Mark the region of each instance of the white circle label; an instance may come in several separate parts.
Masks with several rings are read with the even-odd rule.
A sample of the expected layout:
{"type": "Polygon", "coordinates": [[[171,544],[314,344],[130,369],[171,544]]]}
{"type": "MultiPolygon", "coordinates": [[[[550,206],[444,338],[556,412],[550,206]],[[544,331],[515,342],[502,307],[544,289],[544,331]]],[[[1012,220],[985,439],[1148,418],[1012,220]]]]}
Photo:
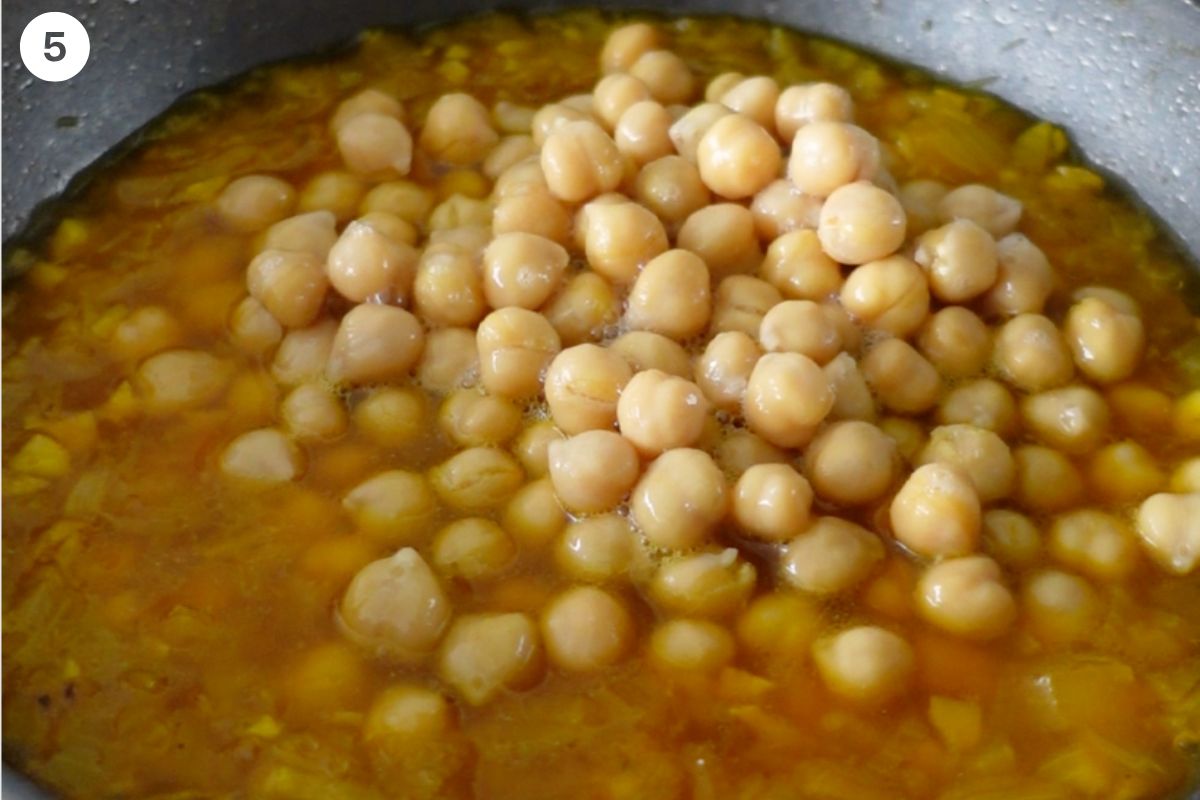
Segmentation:
{"type": "Polygon", "coordinates": [[[36,17],[28,23],[21,36],[20,50],[24,66],[35,76],[47,82],[60,82],[72,78],[82,70],[90,55],[90,38],[83,24],[70,14],[59,12],[47,12],[36,17]]]}

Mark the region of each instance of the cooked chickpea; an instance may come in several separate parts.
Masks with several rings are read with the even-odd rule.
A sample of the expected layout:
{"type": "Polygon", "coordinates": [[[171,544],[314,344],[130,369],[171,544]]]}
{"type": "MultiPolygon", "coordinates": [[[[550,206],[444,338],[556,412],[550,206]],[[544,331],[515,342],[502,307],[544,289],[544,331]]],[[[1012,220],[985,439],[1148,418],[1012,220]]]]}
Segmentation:
{"type": "Polygon", "coordinates": [[[808,529],[789,541],[783,549],[780,563],[783,580],[798,589],[820,595],[834,594],[848,590],[861,583],[884,558],[885,548],[879,537],[857,524],[835,517],[818,517],[808,529]]]}
{"type": "Polygon", "coordinates": [[[690,251],[702,258],[716,280],[735,273],[750,273],[757,269],[762,260],[763,254],[758,240],[752,213],[743,206],[731,203],[718,203],[697,210],[686,219],[677,234],[677,247],[690,251]]]}
{"type": "Polygon", "coordinates": [[[430,108],[426,116],[418,141],[418,146],[436,161],[457,165],[467,165],[479,162],[499,140],[499,136],[492,126],[490,114],[485,106],[473,97],[463,93],[451,93],[440,96],[430,108]]]}
{"type": "Polygon", "coordinates": [[[390,470],[379,473],[357,485],[344,496],[342,505],[360,530],[370,537],[391,545],[410,543],[424,535],[423,527],[437,510],[437,500],[425,478],[418,473],[400,470],[390,470]]]}
{"type": "Polygon", "coordinates": [[[756,587],[756,572],[753,566],[742,559],[734,547],[722,550],[701,552],[674,557],[664,562],[653,575],[649,589],[650,597],[667,611],[691,616],[716,617],[728,617],[743,608],[756,587]]]}
{"type": "Polygon", "coordinates": [[[290,481],[298,477],[303,468],[302,456],[298,448],[280,431],[268,427],[248,432],[237,437],[225,448],[220,459],[220,468],[223,474],[229,477],[261,484],[272,484],[290,481]]]}
{"type": "Polygon", "coordinates": [[[898,337],[905,337],[917,331],[928,316],[930,300],[927,280],[917,265],[906,257],[898,255],[864,264],[851,272],[842,286],[839,297],[843,308],[864,326],[886,332],[898,337]]]}
{"type": "Polygon", "coordinates": [[[939,204],[939,216],[944,223],[959,219],[966,219],[975,223],[997,238],[1008,235],[1015,230],[1022,214],[1022,204],[1015,199],[980,184],[970,184],[953,189],[944,196],[939,204]]]}
{"type": "Polygon", "coordinates": [[[564,669],[576,672],[591,671],[611,665],[623,659],[631,648],[635,632],[633,620],[624,604],[608,592],[592,586],[579,586],[567,590],[552,599],[543,612],[540,623],[542,636],[550,661],[564,669]]]}
{"type": "Polygon", "coordinates": [[[698,169],[694,164],[677,155],[668,155],[649,162],[639,171],[635,180],[635,199],[648,208],[668,226],[674,227],[682,223],[692,214],[708,205],[710,198],[709,192],[702,180],[698,169]]]}
{"type": "Polygon", "coordinates": [[[775,125],[781,140],[791,141],[802,127],[815,122],[850,122],[853,117],[853,101],[845,89],[835,84],[820,82],[790,86],[779,93],[774,109],[775,125]]]}
{"type": "Polygon", "coordinates": [[[499,235],[488,244],[482,255],[483,291],[491,308],[514,306],[533,310],[544,304],[558,288],[569,259],[566,249],[549,239],[529,233],[515,232],[499,235]]]}
{"type": "Polygon", "coordinates": [[[790,352],[799,353],[808,357],[819,364],[824,364],[842,351],[843,343],[839,331],[821,305],[809,300],[788,300],[774,305],[764,316],[760,327],[759,341],[767,352],[790,352]]]}
{"type": "Polygon", "coordinates": [[[265,306],[253,297],[247,297],[235,307],[230,319],[230,331],[233,341],[242,349],[255,356],[264,356],[282,340],[283,328],[265,306]]]}
{"type": "Polygon", "coordinates": [[[352,172],[368,175],[384,174],[390,172],[405,176],[412,166],[413,139],[406,125],[395,117],[369,112],[352,117],[335,132],[339,151],[346,165],[352,172]]]}
{"type": "Polygon", "coordinates": [[[435,203],[435,196],[431,189],[412,181],[400,180],[381,183],[370,190],[363,199],[359,211],[364,215],[376,212],[389,213],[413,225],[424,225],[435,203]]]}
{"type": "Polygon", "coordinates": [[[589,430],[566,439],[550,441],[547,450],[549,475],[560,501],[570,510],[583,513],[608,511],[620,504],[629,493],[638,479],[640,468],[636,451],[628,440],[611,430],[589,430]]]}
{"type": "Polygon", "coordinates": [[[537,394],[541,387],[541,377],[545,368],[561,348],[559,336],[544,316],[515,306],[493,311],[479,323],[476,335],[481,381],[490,393],[513,398],[523,398],[537,394]]]}
{"type": "Polygon", "coordinates": [[[805,455],[805,471],[817,495],[825,501],[842,506],[866,505],[880,499],[890,488],[897,474],[899,459],[894,441],[873,424],[863,421],[844,421],[835,423],[822,430],[807,448],[805,455]]]}
{"type": "Polygon", "coordinates": [[[651,97],[649,89],[640,79],[626,73],[616,72],[603,76],[594,88],[592,113],[610,130],[615,129],[622,116],[631,106],[644,101],[650,101],[651,97]]]}
{"type": "Polygon", "coordinates": [[[1046,569],[1037,572],[1027,579],[1020,590],[1021,605],[1029,627],[1037,638],[1048,644],[1061,645],[1086,641],[1100,625],[1103,609],[1101,599],[1086,580],[1070,573],[1052,569],[1046,569]]]}
{"type": "Polygon", "coordinates": [[[1023,445],[1014,449],[1013,454],[1017,469],[1017,478],[1015,488],[1015,499],[1022,507],[1035,512],[1049,512],[1060,511],[1078,504],[1083,497],[1084,491],[1083,479],[1078,469],[1065,455],[1054,449],[1033,445],[1023,445]]]}
{"type": "Polygon", "coordinates": [[[806,479],[788,464],[764,464],[752,465],[741,473],[734,488],[731,507],[733,518],[744,534],[765,541],[783,541],[808,527],[813,491],[806,479]]]}
{"type": "Polygon", "coordinates": [[[401,740],[405,742],[429,740],[446,734],[453,726],[453,712],[444,695],[437,691],[416,685],[402,684],[384,689],[372,703],[363,723],[363,739],[369,748],[378,747],[389,741],[401,740]]]}
{"type": "Polygon", "coordinates": [[[1025,236],[1015,233],[1001,238],[996,244],[997,274],[994,286],[982,297],[982,308],[988,315],[1004,317],[1027,313],[1040,313],[1056,282],[1053,270],[1042,251],[1025,236]]]}
{"type": "Polygon", "coordinates": [[[783,447],[799,447],[808,443],[818,425],[830,411],[834,402],[833,390],[827,377],[817,364],[805,356],[795,353],[768,353],[758,360],[751,374],[743,403],[743,413],[751,430],[773,444],[783,447]]]}
{"type": "Polygon", "coordinates": [[[634,489],[631,500],[632,516],[642,532],[653,546],[674,549],[684,549],[695,546],[706,540],[725,515],[729,505],[724,476],[708,454],[700,450],[680,448],[665,452],[651,463],[634,489]]]}
{"type": "Polygon", "coordinates": [[[317,174],[305,184],[298,197],[297,210],[301,212],[327,211],[333,214],[337,223],[345,223],[354,216],[366,191],[366,187],[361,179],[347,172],[335,171],[328,171],[317,174]]]}
{"type": "Polygon", "coordinates": [[[595,118],[591,114],[591,104],[586,108],[578,108],[572,107],[562,102],[545,105],[535,112],[531,120],[531,135],[534,142],[538,147],[543,146],[550,135],[567,123],[585,121],[594,122],[595,118]]]}
{"type": "Polygon", "coordinates": [[[547,136],[542,148],[540,159],[547,186],[556,197],[568,202],[580,202],[600,194],[615,190],[621,182],[624,171],[624,159],[609,135],[594,122],[580,120],[563,124],[547,136]]]}
{"type": "Polygon", "coordinates": [[[994,348],[994,360],[1001,373],[1012,385],[1029,392],[1037,392],[1064,385],[1073,377],[1074,367],[1069,349],[1060,332],[1048,318],[1038,314],[1021,314],[1006,322],[997,332],[994,348]]]}
{"type": "Polygon", "coordinates": [[[628,326],[635,330],[648,330],[682,341],[692,338],[702,332],[708,323],[710,312],[709,270],[702,259],[687,250],[668,250],[652,259],[642,269],[629,293],[625,317],[628,326]]]}
{"type": "Polygon", "coordinates": [[[592,269],[617,284],[627,284],[633,282],[642,266],[667,250],[669,245],[666,233],[660,220],[647,208],[632,202],[590,203],[583,211],[583,227],[587,260],[592,269]]]}
{"type": "Polygon", "coordinates": [[[1145,336],[1143,324],[1136,310],[1121,309],[1109,300],[1101,297],[1087,296],[1077,301],[1069,310],[1063,324],[1063,331],[1077,367],[1091,380],[1106,384],[1124,380],[1136,370],[1145,346],[1145,336]]]}
{"type": "Polygon", "coordinates": [[[455,389],[475,385],[479,379],[480,365],[475,332],[467,328],[445,328],[432,331],[426,336],[426,343],[417,367],[416,376],[421,386],[430,391],[444,393],[455,389]]]}
{"type": "Polygon", "coordinates": [[[414,390],[386,387],[382,387],[373,390],[357,404],[353,412],[353,420],[357,429],[370,439],[384,447],[393,448],[404,446],[417,438],[424,431],[426,410],[424,397],[414,390]]]}
{"type": "Polygon", "coordinates": [[[901,543],[920,555],[930,557],[967,555],[975,550],[980,537],[981,513],[979,496],[969,475],[959,467],[937,462],[921,466],[914,470],[893,500],[890,509],[890,519],[894,534],[901,543]]]}
{"type": "Polygon", "coordinates": [[[633,560],[637,534],[626,517],[610,513],[581,519],[568,525],[556,547],[556,562],[565,573],[578,580],[592,582],[602,582],[620,577],[625,574],[633,560]]]}
{"type": "Polygon", "coordinates": [[[986,556],[967,556],[944,560],[927,568],[920,578],[916,589],[918,611],[924,619],[934,625],[956,635],[981,640],[994,639],[1004,634],[1012,626],[1017,614],[1016,602],[1011,592],[1002,581],[1002,573],[998,563],[986,556]]]}
{"type": "Polygon", "coordinates": [[[617,399],[634,373],[624,358],[611,350],[591,344],[582,344],[563,350],[551,361],[546,373],[544,393],[555,423],[567,434],[574,434],[593,429],[611,429],[617,421],[617,399]]]}
{"type": "Polygon", "coordinates": [[[419,554],[411,548],[404,548],[389,557],[368,564],[352,580],[341,602],[338,616],[342,629],[358,642],[390,655],[411,656],[427,653],[435,647],[450,619],[451,606],[433,572],[419,554]]]}
{"type": "Polygon", "coordinates": [[[1179,493],[1200,493],[1200,457],[1192,457],[1177,465],[1171,475],[1169,487],[1172,492],[1179,493]]]}
{"type": "Polygon", "coordinates": [[[941,378],[932,364],[903,339],[885,339],[869,350],[860,363],[863,376],[882,404],[890,410],[903,414],[922,414],[937,404],[942,390],[941,378]]]}
{"type": "Polygon", "coordinates": [[[424,249],[417,264],[413,287],[413,306],[416,313],[432,325],[467,326],[477,324],[486,312],[487,308],[483,279],[474,258],[460,249],[444,246],[432,246],[424,249]]]}
{"type": "Polygon", "coordinates": [[[452,522],[437,532],[431,546],[431,558],[434,565],[443,576],[450,577],[458,576],[471,580],[483,579],[499,573],[512,562],[516,554],[516,549],[511,539],[501,526],[493,521],[477,517],[468,517],[452,522]]]}
{"type": "Polygon", "coordinates": [[[1063,564],[1098,580],[1112,581],[1127,578],[1138,565],[1138,549],[1132,529],[1124,519],[1093,509],[1081,509],[1064,514],[1056,518],[1050,527],[1046,543],[1049,554],[1063,564]]]}
{"type": "Polygon", "coordinates": [[[716,194],[726,198],[737,199],[753,196],[777,178],[782,159],[778,145],[770,133],[748,116],[732,113],[721,117],[709,126],[697,144],[696,161],[703,181],[716,194]]]}
{"type": "Polygon", "coordinates": [[[621,391],[617,406],[617,420],[620,431],[638,450],[644,456],[653,456],[673,448],[686,447],[695,443],[701,435],[708,410],[708,403],[699,387],[690,381],[661,371],[652,369],[638,372],[632,377],[621,391]]]}
{"type": "Polygon", "coordinates": [[[330,121],[330,129],[335,132],[351,119],[366,113],[374,113],[392,117],[402,121],[405,117],[404,109],[400,102],[390,95],[377,89],[367,88],[339,103],[330,121]]]}
{"type": "Polygon", "coordinates": [[[842,277],[838,264],[825,254],[815,231],[805,229],[784,233],[772,241],[759,268],[759,276],[772,284],[788,299],[821,301],[833,295],[842,287],[842,277]]]}
{"type": "Polygon", "coordinates": [[[703,620],[687,619],[674,619],[661,624],[651,634],[648,645],[650,660],[663,670],[685,672],[714,672],[725,666],[733,659],[735,647],[733,637],[726,629],[715,623],[703,620]]]}
{"type": "Polygon", "coordinates": [[[216,210],[227,226],[241,233],[252,233],[262,230],[286,217],[294,207],[296,194],[293,187],[285,181],[271,176],[251,175],[235,179],[226,186],[216,200],[216,210]]]}
{"type": "Polygon", "coordinates": [[[1026,427],[1044,443],[1072,455],[1083,455],[1096,450],[1108,436],[1110,428],[1110,413],[1104,397],[1091,388],[1083,386],[1071,386],[1026,396],[1020,402],[1020,412],[1026,427]]]}
{"type": "Polygon", "coordinates": [[[967,424],[953,424],[934,428],[927,443],[917,458],[917,464],[940,462],[953,465],[962,470],[969,476],[977,491],[981,502],[985,504],[1008,497],[1012,492],[1016,474],[1016,466],[1008,446],[998,435],[989,430],[967,424]]]}
{"type": "Polygon", "coordinates": [[[485,394],[475,389],[460,389],[449,394],[443,402],[438,413],[438,425],[454,443],[466,447],[502,444],[512,438],[520,428],[522,415],[521,409],[508,399],[485,394]]]}
{"type": "Polygon", "coordinates": [[[819,674],[830,691],[847,700],[867,705],[879,705],[895,698],[904,692],[911,682],[915,669],[915,657],[909,644],[899,635],[875,626],[858,626],[819,640],[813,645],[813,656],[819,674]]]}
{"type": "Polygon", "coordinates": [[[744,74],[737,72],[725,72],[717,75],[711,79],[705,87],[704,100],[710,103],[719,103],[727,92],[747,78],[744,74]]]}
{"type": "Polygon", "coordinates": [[[305,383],[293,389],[282,402],[281,415],[288,430],[296,439],[318,441],[336,438],[344,433],[348,425],[344,402],[327,388],[317,383],[305,383]]]}
{"type": "Polygon", "coordinates": [[[923,234],[917,242],[914,258],[926,271],[933,294],[946,303],[961,303],[979,296],[992,287],[996,280],[998,266],[995,241],[987,231],[969,219],[958,219],[923,234]]]}
{"type": "Polygon", "coordinates": [[[550,443],[564,438],[562,434],[551,421],[544,420],[527,426],[521,431],[513,445],[513,451],[526,473],[532,478],[540,478],[549,475],[549,462],[548,449],[550,443]]]}
{"type": "Polygon", "coordinates": [[[601,69],[605,74],[629,69],[643,53],[659,49],[662,44],[662,38],[658,30],[646,23],[632,23],[614,29],[608,36],[601,52],[600,61],[601,69]]]}
{"type": "Polygon", "coordinates": [[[714,449],[714,456],[721,469],[734,478],[738,478],[753,466],[760,464],[789,464],[790,460],[785,452],[752,433],[744,430],[735,430],[730,432],[719,441],[714,449]]]}
{"type": "Polygon", "coordinates": [[[419,358],[424,342],[424,332],[418,319],[406,310],[397,307],[372,304],[359,304],[346,314],[339,325],[326,368],[326,375],[330,380],[340,383],[364,383],[383,382],[400,378],[408,374],[419,358]]]}
{"type": "Polygon", "coordinates": [[[995,509],[984,512],[982,526],[983,548],[1000,563],[1013,568],[1022,568],[1030,566],[1039,558],[1041,551],[1041,536],[1037,527],[1030,518],[1018,512],[1006,509],[995,509]]]}
{"type": "Polygon", "coordinates": [[[970,310],[960,306],[948,306],[931,315],[922,326],[917,337],[918,348],[943,376],[950,378],[968,377],[982,372],[989,362],[992,348],[991,334],[985,323],[970,310]]]}
{"type": "MultiPolygon", "coordinates": [[[[129,314],[114,329],[109,341],[109,348],[113,355],[124,361],[135,362],[177,345],[184,335],[180,324],[168,310],[160,306],[151,305],[139,308],[129,314]]],[[[252,306],[247,321],[248,343],[254,344],[256,339],[253,328],[257,327],[252,306]]],[[[247,302],[256,303],[252,298],[247,298],[233,311],[233,326],[236,332],[239,311],[247,302]]],[[[270,342],[263,349],[269,348],[274,342],[270,342]]],[[[264,339],[271,339],[269,333],[264,339]]],[[[277,322],[274,329],[279,330],[277,322]]]]}
{"type": "Polygon", "coordinates": [[[502,505],[524,482],[523,472],[513,457],[504,451],[489,447],[475,447],[463,450],[435,467],[430,473],[430,481],[439,498],[447,505],[457,510],[468,512],[493,508],[502,505]]]}
{"type": "Polygon", "coordinates": [[[546,477],[529,482],[513,495],[504,509],[501,522],[504,528],[522,548],[538,549],[549,543],[567,524],[567,515],[559,502],[551,481],[546,477]]]}
{"type": "Polygon", "coordinates": [[[716,408],[727,411],[739,410],[753,368],[762,353],[757,343],[747,334],[739,331],[720,332],[710,340],[696,366],[696,382],[710,403],[716,408]]]}
{"type": "Polygon", "coordinates": [[[1136,517],[1137,532],[1147,553],[1161,568],[1175,575],[1186,575],[1192,572],[1200,561],[1200,525],[1196,524],[1200,516],[1200,493],[1184,494],[1159,493],[1145,499],[1139,506],[1136,517]]]}
{"type": "Polygon", "coordinates": [[[615,325],[620,315],[620,304],[613,286],[603,277],[591,271],[582,271],[570,277],[562,289],[540,310],[555,329],[564,345],[571,346],[600,339],[609,327],[615,325]]]}
{"type": "Polygon", "coordinates": [[[694,92],[695,81],[690,69],[679,56],[668,50],[648,50],[640,54],[628,68],[629,73],[643,82],[649,90],[652,97],[665,105],[688,102],[694,92]]]}
{"type": "Polygon", "coordinates": [[[502,137],[492,148],[484,159],[481,165],[481,170],[483,174],[494,182],[510,167],[532,157],[537,158],[538,148],[533,139],[528,133],[520,133],[502,137]]]}
{"type": "Polygon", "coordinates": [[[190,350],[170,350],[150,357],[141,364],[133,379],[133,386],[148,411],[153,414],[169,414],[206,405],[218,399],[226,389],[233,375],[233,369],[230,363],[205,352],[190,350]]]}
{"type": "Polygon", "coordinates": [[[1009,390],[999,382],[986,377],[952,387],[942,400],[937,411],[937,422],[944,425],[963,423],[990,430],[1003,437],[1012,437],[1019,427],[1016,402],[1009,390]]]}
{"type": "Polygon", "coordinates": [[[877,416],[874,397],[854,357],[847,353],[841,353],[823,367],[835,396],[834,404],[828,416],[831,420],[855,420],[874,421],[877,416]]]}
{"type": "Polygon", "coordinates": [[[1088,480],[1094,492],[1105,498],[1108,502],[1127,503],[1137,502],[1163,489],[1168,480],[1153,454],[1142,445],[1134,441],[1126,440],[1104,446],[1093,455],[1087,466],[1088,480]]]}
{"type": "Polygon", "coordinates": [[[491,223],[494,213],[494,207],[490,199],[476,199],[457,193],[449,196],[433,209],[426,224],[430,232],[429,243],[436,243],[443,240],[437,234],[446,233],[456,237],[461,229],[476,229],[480,231],[485,242],[489,236],[486,228],[491,223]]]}
{"type": "Polygon", "coordinates": [[[933,180],[920,179],[907,182],[899,188],[898,197],[905,210],[908,221],[909,233],[919,234],[937,226],[940,220],[938,208],[948,189],[943,183],[933,180]]]}
{"type": "Polygon", "coordinates": [[[779,291],[766,281],[746,275],[734,275],[723,278],[716,289],[709,329],[715,333],[734,331],[743,333],[755,339],[759,337],[763,320],[768,311],[780,303],[783,298],[779,291]]]}
{"type": "Polygon", "coordinates": [[[247,269],[247,287],[250,295],[263,305],[282,325],[291,328],[299,328],[311,324],[321,312],[329,284],[321,260],[309,253],[269,250],[261,253],[253,259],[247,269]]]}
{"type": "Polygon", "coordinates": [[[610,344],[610,349],[620,354],[628,362],[635,373],[646,370],[654,369],[689,380],[692,376],[692,367],[690,357],[680,344],[660,334],[647,331],[632,331],[619,337],[610,344]]]}
{"type": "Polygon", "coordinates": [[[769,183],[754,196],[750,206],[758,235],[762,240],[771,242],[787,233],[811,229],[815,238],[815,230],[819,222],[820,209],[823,202],[820,198],[805,194],[785,179],[778,179],[769,183]]]}
{"type": "Polygon", "coordinates": [[[533,619],[524,613],[465,614],[456,619],[450,628],[440,649],[439,671],[443,679],[473,705],[483,705],[505,689],[528,689],[541,677],[543,666],[541,644],[537,626],[533,619]]]}
{"type": "Polygon", "coordinates": [[[618,150],[635,164],[640,166],[673,154],[674,147],[669,135],[672,120],[668,111],[658,102],[651,100],[642,100],[626,107],[615,124],[614,140],[618,150]]]}
{"type": "Polygon", "coordinates": [[[818,120],[810,122],[799,128],[793,137],[790,157],[787,166],[787,175],[791,182],[804,193],[819,197],[828,197],[837,189],[853,182],[872,179],[879,169],[881,158],[879,142],[871,134],[852,124],[836,121],[818,120]]]}
{"type": "Polygon", "coordinates": [[[840,263],[858,265],[884,258],[894,253],[904,241],[906,223],[903,209],[898,200],[890,193],[865,181],[859,181],[841,186],[830,193],[821,209],[817,231],[823,250],[832,258],[840,263]]]}
{"type": "MultiPolygon", "coordinates": [[[[776,126],[776,107],[780,92],[779,86],[774,79],[766,76],[754,76],[737,80],[727,87],[718,85],[715,89],[711,82],[708,89],[715,93],[721,88],[716,100],[728,108],[745,116],[767,131],[774,133],[776,126]]],[[[785,138],[790,141],[790,136],[785,138]]]]}
{"type": "Polygon", "coordinates": [[[271,369],[272,374],[281,385],[292,386],[323,376],[338,328],[337,324],[330,318],[309,327],[291,330],[281,340],[274,357],[271,369]]]}
{"type": "Polygon", "coordinates": [[[918,457],[928,440],[925,428],[919,423],[911,418],[895,416],[885,416],[878,420],[878,427],[895,443],[898,454],[904,462],[911,466],[916,464],[918,457]]]}
{"type": "Polygon", "coordinates": [[[406,299],[411,291],[418,264],[418,253],[412,246],[392,239],[379,231],[376,226],[355,220],[347,226],[328,254],[327,271],[329,282],[344,298],[360,303],[372,299],[387,302],[406,299]]]}
{"type": "Polygon", "coordinates": [[[318,210],[289,217],[274,224],[264,233],[259,250],[278,250],[310,253],[319,259],[324,260],[337,238],[334,215],[330,211],[318,210]]]}

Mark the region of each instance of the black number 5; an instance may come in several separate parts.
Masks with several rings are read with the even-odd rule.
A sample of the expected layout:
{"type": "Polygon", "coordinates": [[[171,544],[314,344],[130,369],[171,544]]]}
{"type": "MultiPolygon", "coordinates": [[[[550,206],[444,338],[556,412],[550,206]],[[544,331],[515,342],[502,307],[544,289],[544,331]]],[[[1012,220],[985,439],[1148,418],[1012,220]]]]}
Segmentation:
{"type": "Polygon", "coordinates": [[[61,61],[66,55],[66,48],[64,43],[60,41],[55,41],[56,38],[61,38],[65,36],[65,32],[47,32],[45,36],[45,56],[48,61],[53,62],[61,61]]]}

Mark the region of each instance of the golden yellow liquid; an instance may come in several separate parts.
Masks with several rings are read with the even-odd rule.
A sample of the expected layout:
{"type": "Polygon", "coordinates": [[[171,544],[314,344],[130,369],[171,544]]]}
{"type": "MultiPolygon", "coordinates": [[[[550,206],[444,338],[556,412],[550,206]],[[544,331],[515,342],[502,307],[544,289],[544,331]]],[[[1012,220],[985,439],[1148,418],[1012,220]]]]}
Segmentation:
{"type": "MultiPolygon", "coordinates": [[[[48,239],[13,257],[30,272],[5,290],[3,325],[4,757],[65,797],[536,798],[1126,798],[1166,796],[1186,783],[1200,727],[1200,577],[1170,578],[1145,562],[1124,583],[1095,585],[1108,607],[1103,626],[1087,645],[1055,649],[1040,645],[1022,626],[993,645],[968,644],[916,622],[909,601],[916,568],[897,554],[863,586],[781,631],[783,646],[852,620],[881,622],[903,633],[918,653],[917,687],[902,702],[875,712],[848,707],[825,692],[803,652],[738,659],[716,676],[681,678],[659,674],[640,654],[655,613],[633,588],[621,589],[640,624],[639,654],[599,674],[578,677],[550,670],[538,687],[478,707],[456,706],[467,760],[444,784],[430,781],[448,755],[433,744],[386,763],[368,757],[360,737],[363,713],[380,690],[405,679],[437,685],[432,666],[398,667],[357,652],[336,630],[332,611],[355,570],[388,552],[356,533],[339,505],[344,491],[383,468],[429,468],[452,451],[436,429],[404,451],[388,451],[351,432],[341,440],[307,447],[308,468],[301,481],[261,493],[232,487],[217,475],[216,458],[233,435],[276,422],[280,391],[266,367],[230,344],[226,320],[243,291],[252,238],[221,232],[210,203],[231,176],[274,173],[299,186],[315,173],[341,167],[327,124],[335,104],[365,85],[384,88],[405,102],[414,121],[444,91],[468,91],[489,106],[500,98],[534,106],[592,86],[598,51],[613,21],[590,12],[527,19],[491,15],[413,38],[374,31],[346,55],[261,69],[228,87],[189,98],[153,128],[139,149],[98,176],[48,239]],[[131,369],[108,355],[107,339],[125,313],[148,303],[168,307],[186,325],[185,345],[233,360],[240,370],[230,390],[211,407],[166,418],[144,417],[124,388],[131,369]],[[70,464],[31,472],[13,469],[12,456],[39,430],[65,447],[70,464]]],[[[703,80],[725,70],[772,75],[784,84],[825,78],[844,85],[855,97],[858,121],[885,143],[894,177],[987,183],[1025,203],[1021,230],[1044,250],[1062,278],[1046,313],[1060,318],[1070,287],[1099,282],[1129,292],[1144,308],[1149,345],[1138,379],[1175,397],[1200,385],[1200,335],[1182,297],[1183,269],[1149,219],[1066,156],[1063,134],[986,96],[944,86],[848,49],[761,24],[711,18],[669,22],[673,45],[703,80]]],[[[498,580],[447,586],[456,610],[507,609],[536,613],[566,583],[546,553],[533,552],[498,580]]],[[[1200,449],[1172,431],[1170,417],[1152,410],[1114,418],[1114,436],[1143,442],[1166,470],[1200,449]]],[[[1088,504],[1129,512],[1093,489],[1088,504]]]]}

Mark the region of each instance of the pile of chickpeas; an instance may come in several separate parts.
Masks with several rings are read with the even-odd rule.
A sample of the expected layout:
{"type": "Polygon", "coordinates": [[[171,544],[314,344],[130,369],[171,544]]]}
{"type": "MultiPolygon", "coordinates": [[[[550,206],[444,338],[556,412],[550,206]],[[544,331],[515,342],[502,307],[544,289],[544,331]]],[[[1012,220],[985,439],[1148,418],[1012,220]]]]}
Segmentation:
{"type": "MultiPolygon", "coordinates": [[[[859,588],[891,554],[901,553],[919,568],[914,605],[925,624],[968,640],[1005,636],[1021,614],[1047,642],[1084,641],[1100,622],[1097,582],[1119,580],[1146,558],[1172,575],[1190,574],[1200,562],[1200,458],[1181,463],[1169,483],[1144,447],[1109,437],[1113,402],[1139,392],[1134,377],[1146,344],[1140,310],[1128,295],[1099,285],[1064,289],[1040,248],[1018,231],[1022,204],[986,186],[892,181],[884,147],[854,121],[850,94],[828,82],[782,87],[769,77],[722,73],[703,88],[654,26],[638,23],[614,30],[601,54],[603,76],[590,92],[533,109],[502,102],[489,109],[468,94],[444,94],[416,121],[395,98],[369,88],[341,102],[330,122],[345,169],[320,174],[300,189],[265,174],[241,177],[225,187],[214,207],[224,226],[259,238],[229,330],[239,348],[266,359],[285,392],[278,426],[245,432],[223,448],[219,467],[228,480],[251,485],[293,481],[305,472],[305,446],[356,431],[386,447],[402,446],[434,423],[457,451],[428,470],[383,470],[347,491],[341,503],[362,534],[395,550],[353,577],[335,614],[347,638],[395,664],[427,664],[470,705],[534,686],[548,670],[603,670],[643,647],[650,664],[674,672],[718,671],[762,638],[792,592],[832,598],[859,588]],[[550,554],[566,585],[539,613],[455,613],[446,581],[487,581],[533,552],[550,554]],[[453,176],[465,188],[437,205],[416,172],[453,176]],[[640,645],[641,628],[625,587],[632,586],[658,620],[640,645]],[[1042,313],[1052,292],[1069,292],[1069,309],[1057,321],[1042,313]],[[1084,508],[1087,484],[1103,486],[1113,508],[1084,508]],[[424,418],[427,396],[436,399],[435,423],[424,418]],[[437,528],[430,520],[449,509],[455,520],[437,528]],[[1053,566],[1026,571],[1046,552],[1053,566]]],[[[204,404],[224,390],[232,370],[208,352],[153,347],[178,336],[168,315],[146,308],[123,321],[114,338],[142,362],[133,383],[149,410],[166,413],[204,404]]],[[[829,691],[854,703],[877,704],[902,696],[914,677],[914,650],[885,624],[859,624],[824,634],[812,647],[811,660],[829,691]]],[[[443,695],[413,684],[384,692],[367,718],[367,732],[448,725],[443,695]]]]}

